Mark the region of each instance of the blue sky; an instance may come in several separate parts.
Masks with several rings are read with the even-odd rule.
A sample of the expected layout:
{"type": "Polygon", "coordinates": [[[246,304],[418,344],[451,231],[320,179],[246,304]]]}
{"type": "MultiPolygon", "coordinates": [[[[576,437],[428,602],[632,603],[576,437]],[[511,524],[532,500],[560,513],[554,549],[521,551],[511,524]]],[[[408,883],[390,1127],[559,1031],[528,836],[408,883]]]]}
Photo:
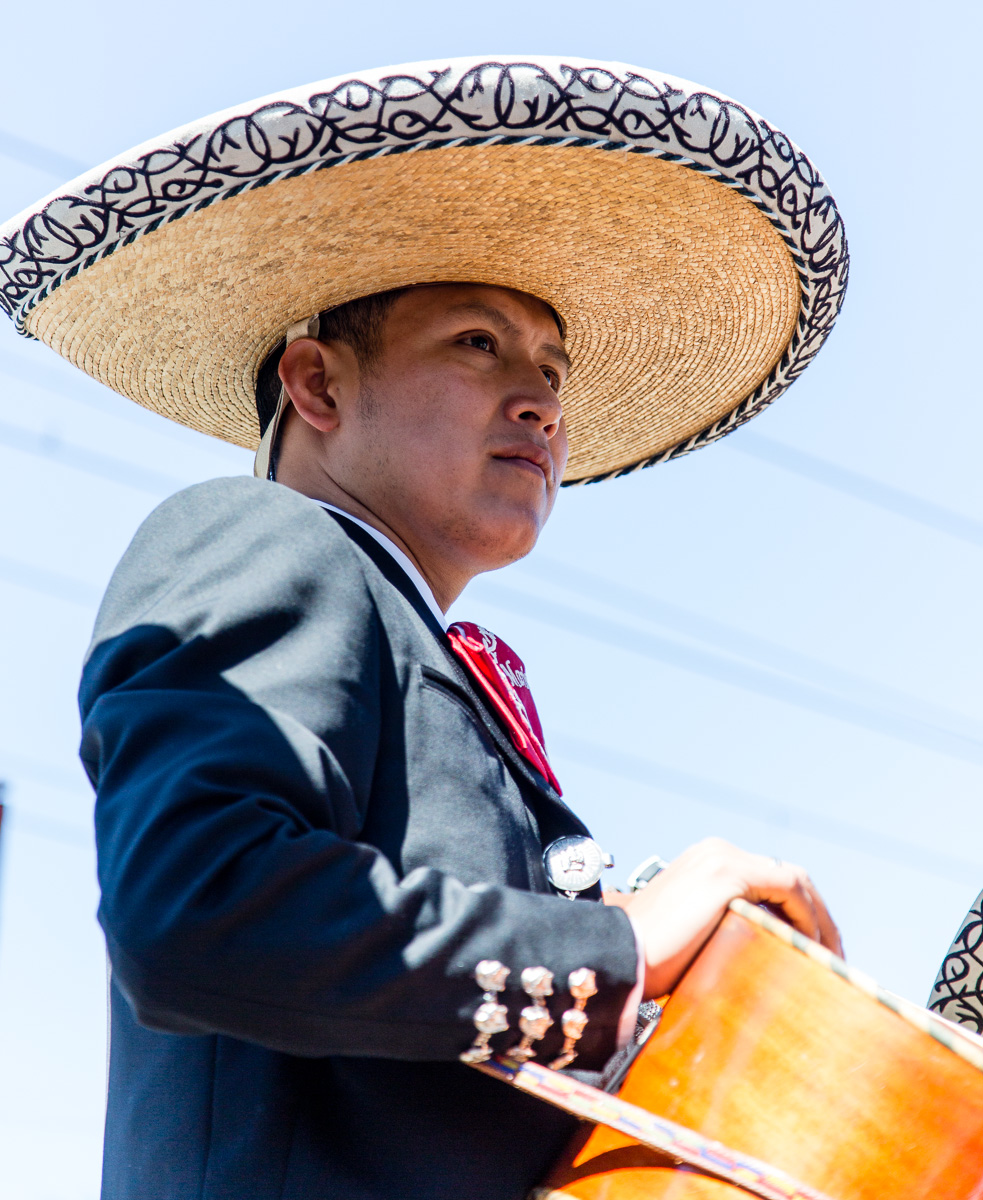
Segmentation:
{"type": "MultiPolygon", "coordinates": [[[[983,645],[978,631],[983,564],[983,482],[977,462],[983,424],[977,362],[980,167],[975,147],[977,7],[967,4],[750,3],[562,5],[324,5],[304,10],[177,0],[159,11],[111,2],[87,10],[55,2],[4,12],[5,66],[0,85],[0,216],[15,213],[74,174],[168,128],[250,98],[364,67],[450,55],[537,52],[633,62],[699,81],[735,96],[786,130],[822,168],[844,213],[853,256],[852,282],[840,323],[814,365],[774,408],[722,443],[626,480],[564,492],[541,544],[529,561],[475,583],[453,612],[492,627],[525,658],[565,793],[617,860],[614,883],[653,850],[669,857],[710,832],[808,866],[841,923],[850,960],[890,987],[922,1003],[958,921],[983,883],[983,645]]],[[[101,589],[141,519],[169,492],[202,478],[250,471],[249,456],[147,414],[3,327],[0,334],[0,769],[10,809],[0,874],[0,1151],[4,1194],[15,1200],[93,1200],[97,1195],[104,1078],[104,959],[97,925],[89,794],[77,764],[76,679],[101,589]]]]}

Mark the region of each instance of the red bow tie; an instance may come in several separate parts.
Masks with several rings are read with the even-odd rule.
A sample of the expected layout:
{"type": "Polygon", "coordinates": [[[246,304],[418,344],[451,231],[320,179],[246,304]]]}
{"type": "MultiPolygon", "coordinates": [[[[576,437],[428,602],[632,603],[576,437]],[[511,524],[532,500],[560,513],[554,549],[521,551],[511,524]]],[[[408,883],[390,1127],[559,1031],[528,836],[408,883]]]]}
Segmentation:
{"type": "Polygon", "coordinates": [[[515,748],[562,796],[562,790],[550,766],[543,743],[543,731],[532,695],[527,683],[524,664],[509,646],[481,626],[468,622],[457,622],[449,627],[448,634],[453,650],[469,671],[506,724],[515,748]]]}

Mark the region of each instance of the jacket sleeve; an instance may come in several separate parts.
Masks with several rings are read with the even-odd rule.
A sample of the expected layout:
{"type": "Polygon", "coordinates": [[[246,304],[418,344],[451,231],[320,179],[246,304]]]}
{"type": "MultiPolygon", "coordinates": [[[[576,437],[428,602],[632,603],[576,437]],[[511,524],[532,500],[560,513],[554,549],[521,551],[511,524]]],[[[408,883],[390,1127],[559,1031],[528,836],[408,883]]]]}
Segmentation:
{"type": "MultiPolygon", "coordinates": [[[[479,995],[472,974],[478,960],[495,957],[513,970],[507,994],[513,1029],[524,998],[517,980],[522,967],[544,964],[562,981],[576,966],[596,969],[601,992],[591,1003],[581,1062],[596,1066],[614,1050],[618,1019],[636,975],[636,948],[630,924],[621,910],[493,885],[466,886],[445,873],[422,867],[403,878],[377,849],[358,840],[370,793],[382,715],[379,684],[385,637],[352,545],[335,523],[300,496],[262,481],[235,478],[198,486],[167,501],[144,524],[115,574],[99,616],[81,684],[82,760],[97,790],[96,823],[102,923],[117,981],[142,1024],[179,1034],[221,1033],[301,1056],[350,1055],[426,1060],[451,1059],[470,1043],[479,995]]],[[[569,1000],[558,987],[554,1016],[569,1000]]]]}

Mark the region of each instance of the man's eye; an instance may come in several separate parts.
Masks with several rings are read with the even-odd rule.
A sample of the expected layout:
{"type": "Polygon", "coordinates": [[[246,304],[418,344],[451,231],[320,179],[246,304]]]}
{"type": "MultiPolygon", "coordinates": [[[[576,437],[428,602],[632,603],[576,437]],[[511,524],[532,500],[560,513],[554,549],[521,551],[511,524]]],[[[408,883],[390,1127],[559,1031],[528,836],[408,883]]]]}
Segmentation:
{"type": "Polygon", "coordinates": [[[560,389],[561,381],[559,375],[553,370],[549,368],[542,368],[543,373],[553,391],[557,393],[560,389]]]}
{"type": "Polygon", "coordinates": [[[485,352],[494,352],[495,346],[493,339],[489,335],[481,334],[466,335],[465,343],[485,352]]]}

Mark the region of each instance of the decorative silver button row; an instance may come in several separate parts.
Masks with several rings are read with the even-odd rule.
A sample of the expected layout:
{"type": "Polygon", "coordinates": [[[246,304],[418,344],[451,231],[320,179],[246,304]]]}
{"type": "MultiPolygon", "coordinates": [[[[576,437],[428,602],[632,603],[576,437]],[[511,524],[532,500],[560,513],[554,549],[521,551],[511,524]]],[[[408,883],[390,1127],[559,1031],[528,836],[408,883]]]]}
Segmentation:
{"type": "Polygon", "coordinates": [[[599,882],[604,870],[614,866],[614,858],[602,850],[596,841],[584,835],[571,835],[554,840],[544,851],[543,861],[547,877],[551,885],[570,899],[575,899],[577,894],[590,888],[599,882]]]}
{"type": "MultiPolygon", "coordinates": [[[[459,1056],[462,1061],[471,1065],[487,1061],[493,1053],[489,1043],[492,1036],[509,1030],[508,1011],[497,997],[504,990],[511,970],[495,960],[482,960],[475,969],[475,977],[484,994],[482,1003],[475,1013],[474,1022],[479,1034],[470,1048],[459,1056]]],[[[512,1062],[522,1063],[536,1055],[535,1043],[544,1037],[554,1021],[543,1001],[553,994],[553,974],[543,966],[523,969],[520,977],[523,989],[532,1001],[520,1011],[519,1028],[523,1036],[518,1044],[506,1053],[505,1057],[512,1062]]],[[[585,1010],[587,1001],[597,993],[595,972],[582,967],[568,974],[567,986],[576,1003],[560,1017],[565,1040],[559,1056],[548,1066],[558,1071],[571,1063],[577,1055],[576,1045],[584,1033],[588,1020],[585,1010]]]]}

